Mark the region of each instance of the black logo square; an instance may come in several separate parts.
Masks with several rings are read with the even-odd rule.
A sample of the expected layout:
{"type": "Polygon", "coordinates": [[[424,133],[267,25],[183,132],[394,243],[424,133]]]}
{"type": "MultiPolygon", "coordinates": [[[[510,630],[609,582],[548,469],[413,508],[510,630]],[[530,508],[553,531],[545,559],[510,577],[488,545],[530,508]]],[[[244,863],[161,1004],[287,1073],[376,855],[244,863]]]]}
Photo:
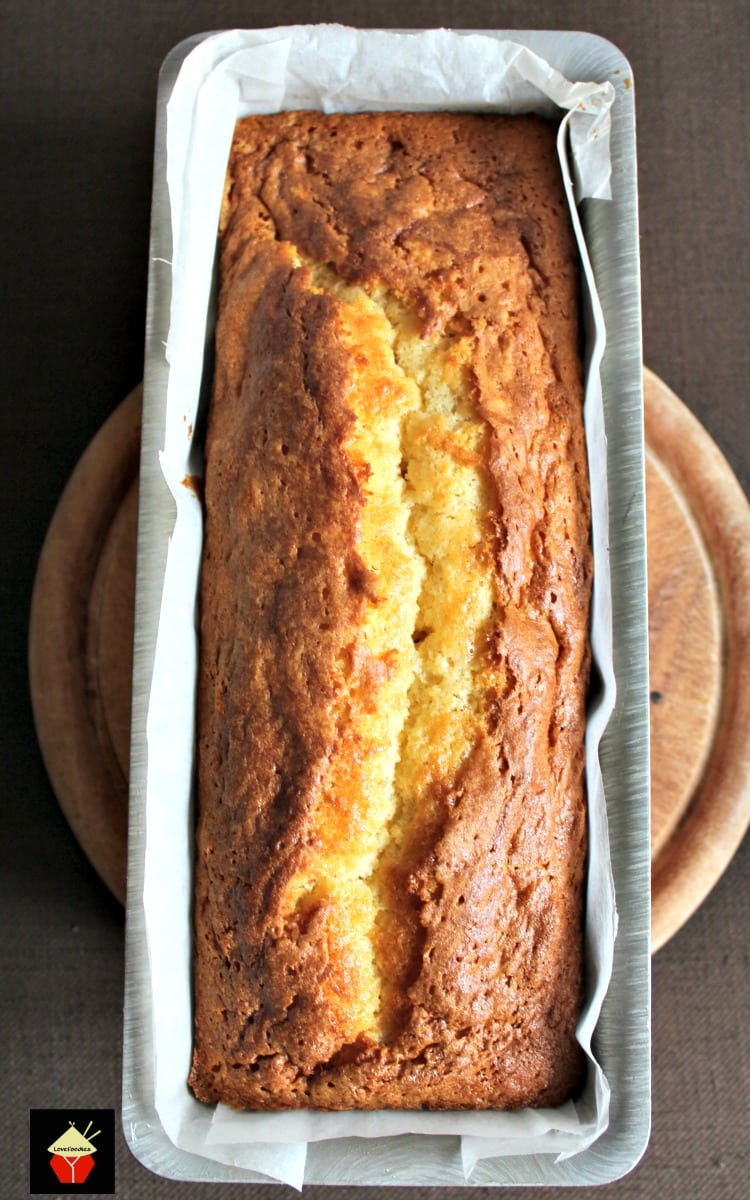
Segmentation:
{"type": "Polygon", "coordinates": [[[29,1192],[33,1195],[113,1195],[115,1190],[114,1109],[30,1109],[29,1147],[30,1151],[29,1192]]]}

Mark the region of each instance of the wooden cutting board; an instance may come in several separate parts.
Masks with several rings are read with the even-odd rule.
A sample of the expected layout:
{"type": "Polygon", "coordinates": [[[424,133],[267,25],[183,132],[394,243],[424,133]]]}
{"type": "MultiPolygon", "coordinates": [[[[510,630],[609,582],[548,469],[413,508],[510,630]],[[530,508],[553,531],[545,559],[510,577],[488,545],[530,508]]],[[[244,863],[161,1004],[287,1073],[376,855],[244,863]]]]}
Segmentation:
{"type": "MultiPolygon", "coordinates": [[[[750,507],[730,468],[706,432],[667,386],[647,370],[644,382],[646,415],[652,749],[652,915],[654,951],[668,940],[706,897],[731,859],[750,822],[750,507]]],[[[37,733],[50,779],[70,827],[103,880],[121,901],[125,897],[127,800],[141,388],[120,405],[92,442],[74,472],[56,510],[40,558],[32,602],[30,634],[30,683],[37,733]]]]}
{"type": "Polygon", "coordinates": [[[30,689],[37,734],[50,781],[70,827],[99,874],[120,901],[125,895],[130,718],[140,427],[142,393],[140,386],[121,403],[91,442],[74,471],[57,506],[41,552],[32,595],[29,642],[30,689]]]}
{"type": "Polygon", "coordinates": [[[663,945],[699,906],[731,860],[750,822],[750,505],[724,457],[699,422],[661,380],[646,369],[644,377],[649,584],[649,639],[651,690],[652,794],[652,949],[663,945]]]}

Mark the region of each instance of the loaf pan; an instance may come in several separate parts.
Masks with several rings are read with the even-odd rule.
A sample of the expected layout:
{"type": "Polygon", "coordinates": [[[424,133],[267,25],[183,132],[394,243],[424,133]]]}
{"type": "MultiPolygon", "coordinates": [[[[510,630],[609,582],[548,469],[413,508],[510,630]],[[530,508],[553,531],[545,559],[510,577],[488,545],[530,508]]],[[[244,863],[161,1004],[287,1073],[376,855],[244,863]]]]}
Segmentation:
{"type": "MultiPolygon", "coordinates": [[[[292,94],[276,95],[265,80],[246,75],[246,51],[260,48],[262,74],[272,78],[276,60],[304,43],[308,57],[325,59],[335,47],[390,35],[319,26],[198,36],[176,46],[163,63],[158,93],[141,458],[130,797],[123,1095],[123,1125],[132,1152],[155,1173],[177,1179],[312,1184],[422,1186],[578,1185],[608,1182],[625,1174],[639,1159],[647,1142],[650,1110],[650,864],[645,510],[634,95],[631,68],[616,47],[590,34],[525,31],[433,32],[435,40],[481,38],[518,51],[528,73],[527,51],[567,78],[610,85],[610,185],[576,205],[606,330],[600,366],[603,426],[595,436],[606,440],[606,526],[596,571],[608,576],[612,643],[611,671],[617,695],[599,747],[617,924],[606,991],[594,1032],[593,1049],[611,1092],[606,1128],[582,1149],[566,1131],[563,1113],[555,1136],[538,1139],[492,1133],[492,1114],[481,1114],[480,1135],[454,1133],[458,1114],[438,1114],[415,1132],[401,1133],[400,1114],[382,1114],[365,1134],[344,1119],[302,1128],[295,1114],[280,1135],[278,1120],[240,1150],[228,1146],[221,1122],[197,1153],[191,1127],[204,1121],[203,1107],[187,1095],[184,1026],[190,1004],[189,971],[170,971],[166,958],[185,965],[190,957],[192,778],[192,689],[184,686],[164,704],[163,686],[175,663],[194,682],[196,565],[189,555],[175,576],[186,541],[199,536],[201,455],[200,428],[210,383],[214,285],[213,262],[189,290],[173,259],[173,235],[185,215],[211,232],[216,222],[176,172],[167,154],[167,125],[186,86],[194,88],[192,119],[181,136],[198,137],[217,111],[235,103],[245,111],[301,106],[292,94]],[[198,312],[203,335],[180,347],[173,337],[186,306],[198,312]],[[192,387],[197,395],[195,414],[179,412],[180,396],[192,387]],[[234,65],[218,79],[205,65],[223,57],[234,65]],[[165,706],[180,713],[177,730],[160,722],[165,706]],[[185,522],[174,523],[184,492],[192,497],[185,522]],[[164,974],[170,979],[170,1011],[165,1017],[164,974]],[[183,436],[185,463],[172,461],[183,436]],[[179,1064],[165,1080],[164,1063],[179,1064]],[[177,1126],[164,1113],[181,1112],[177,1126]]],[[[535,106],[531,86],[492,103],[496,112],[535,106]]],[[[411,106],[408,94],[386,92],[379,77],[373,107],[411,106]]],[[[433,97],[413,106],[451,108],[452,96],[435,85],[433,97]]],[[[220,135],[211,147],[219,170],[229,147],[220,135]]],[[[591,881],[589,902],[595,908],[601,884],[591,881]]]]}

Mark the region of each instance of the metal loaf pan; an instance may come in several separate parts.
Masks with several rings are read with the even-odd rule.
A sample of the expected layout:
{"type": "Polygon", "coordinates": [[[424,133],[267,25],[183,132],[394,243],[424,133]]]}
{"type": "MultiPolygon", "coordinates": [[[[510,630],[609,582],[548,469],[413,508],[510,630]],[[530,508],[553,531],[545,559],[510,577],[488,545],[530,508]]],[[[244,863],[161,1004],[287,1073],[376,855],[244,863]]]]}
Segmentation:
{"type": "MultiPolygon", "coordinates": [[[[579,209],[608,333],[601,369],[608,450],[607,468],[614,663],[618,699],[600,748],[619,922],[612,977],[595,1033],[595,1050],[613,1089],[608,1129],[592,1145],[574,1156],[560,1159],[554,1154],[516,1154],[479,1161],[469,1177],[469,1186],[598,1184],[621,1177],[638,1162],[648,1139],[650,1112],[650,888],[647,598],[641,344],[634,98],[630,65],[612,44],[587,33],[490,31],[484,35],[529,47],[569,79],[611,81],[617,97],[611,112],[612,199],[584,201],[579,209]]],[[[191,816],[162,791],[157,808],[146,802],[148,773],[147,722],[167,556],[175,518],[175,503],[164,483],[159,458],[163,447],[170,368],[167,348],[176,280],[170,268],[172,239],[166,156],[166,108],[181,67],[203,36],[179,44],[164,61],[159,84],[154,174],[141,465],[131,759],[124,1049],[123,1126],[132,1151],[148,1168],[169,1178],[212,1181],[270,1182],[268,1173],[183,1151],[171,1141],[155,1105],[154,1062],[165,1050],[153,1020],[152,950],[147,944],[144,912],[146,837],[167,842],[171,822],[187,824],[191,816]]],[[[415,1134],[401,1137],[347,1138],[309,1145],[304,1172],[306,1184],[460,1186],[466,1183],[454,1137],[415,1134]]],[[[189,911],[189,889],[175,901],[189,911]]]]}

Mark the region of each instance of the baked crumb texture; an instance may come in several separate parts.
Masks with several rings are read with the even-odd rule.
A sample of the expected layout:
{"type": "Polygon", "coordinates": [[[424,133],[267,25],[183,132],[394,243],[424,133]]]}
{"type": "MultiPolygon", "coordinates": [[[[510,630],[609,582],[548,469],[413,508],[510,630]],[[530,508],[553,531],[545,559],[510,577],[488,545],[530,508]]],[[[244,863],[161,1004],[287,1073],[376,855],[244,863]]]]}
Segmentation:
{"type": "Polygon", "coordinates": [[[284,114],[244,119],[237,125],[222,221],[221,278],[215,381],[206,448],[206,538],[202,573],[195,944],[195,1042],[190,1084],[197,1098],[241,1108],[504,1108],[561,1103],[581,1083],[582,1059],[573,1034],[582,996],[582,901],[586,830],[582,775],[591,565],[577,314],[577,266],[550,125],[538,119],[448,114],[284,114]]]}

